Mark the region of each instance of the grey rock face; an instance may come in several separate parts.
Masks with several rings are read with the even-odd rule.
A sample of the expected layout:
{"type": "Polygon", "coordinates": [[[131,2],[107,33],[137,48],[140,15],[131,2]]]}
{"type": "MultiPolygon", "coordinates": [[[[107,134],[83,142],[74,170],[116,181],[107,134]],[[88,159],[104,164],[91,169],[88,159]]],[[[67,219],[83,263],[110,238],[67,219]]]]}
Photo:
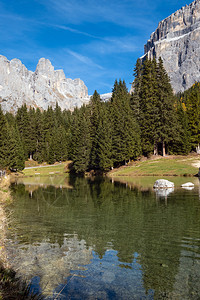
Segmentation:
{"type": "Polygon", "coordinates": [[[48,59],[42,58],[40,59],[36,68],[35,72],[29,71],[17,58],[10,61],[4,56],[0,56],[0,103],[3,111],[16,112],[18,107],[21,107],[25,102],[28,107],[32,106],[36,108],[46,109],[50,106],[55,107],[57,101],[61,109],[68,109],[73,110],[74,107],[79,107],[84,103],[88,103],[89,99],[87,88],[82,80],[66,78],[63,70],[55,70],[51,63],[48,59]]]}
{"type": "Polygon", "coordinates": [[[183,91],[193,85],[196,81],[200,81],[200,0],[196,0],[188,6],[183,7],[164,20],[160,22],[155,32],[151,34],[150,38],[144,48],[145,55],[143,57],[147,56],[152,59],[154,55],[157,60],[160,56],[163,60],[165,69],[170,77],[172,86],[175,92],[183,91]]]}

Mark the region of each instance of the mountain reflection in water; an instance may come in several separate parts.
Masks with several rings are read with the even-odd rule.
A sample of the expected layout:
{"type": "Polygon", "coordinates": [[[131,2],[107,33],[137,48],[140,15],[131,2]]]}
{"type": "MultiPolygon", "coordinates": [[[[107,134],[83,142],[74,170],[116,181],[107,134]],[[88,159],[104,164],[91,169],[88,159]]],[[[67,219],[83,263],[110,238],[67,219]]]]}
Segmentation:
{"type": "Polygon", "coordinates": [[[165,201],[166,195],[157,197],[152,188],[138,188],[139,185],[123,184],[102,179],[96,180],[76,178],[70,178],[66,184],[71,188],[56,188],[50,185],[31,190],[31,185],[13,184],[12,188],[13,202],[8,208],[12,211],[7,238],[7,254],[18,274],[32,281],[32,287],[41,291],[50,299],[55,299],[56,295],[62,299],[160,299],[164,298],[173,299],[197,299],[200,294],[200,212],[199,187],[197,186],[191,191],[176,189],[168,195],[168,202],[165,201]]]}

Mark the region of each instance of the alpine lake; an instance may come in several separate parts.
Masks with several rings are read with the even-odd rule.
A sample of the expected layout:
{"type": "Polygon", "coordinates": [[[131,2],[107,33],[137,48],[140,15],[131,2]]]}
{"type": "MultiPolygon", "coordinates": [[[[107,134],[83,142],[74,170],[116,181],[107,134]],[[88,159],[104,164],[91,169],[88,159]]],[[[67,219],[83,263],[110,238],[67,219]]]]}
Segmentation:
{"type": "Polygon", "coordinates": [[[44,295],[45,299],[182,299],[200,299],[200,188],[199,179],[194,177],[181,177],[165,178],[175,183],[175,189],[155,191],[153,185],[157,177],[146,177],[111,179],[89,179],[52,176],[48,177],[32,177],[19,180],[11,185],[12,202],[5,207],[9,222],[7,230],[6,249],[9,262],[18,275],[31,283],[31,289],[44,295]],[[182,189],[180,185],[191,180],[195,185],[193,189],[182,189]]]}

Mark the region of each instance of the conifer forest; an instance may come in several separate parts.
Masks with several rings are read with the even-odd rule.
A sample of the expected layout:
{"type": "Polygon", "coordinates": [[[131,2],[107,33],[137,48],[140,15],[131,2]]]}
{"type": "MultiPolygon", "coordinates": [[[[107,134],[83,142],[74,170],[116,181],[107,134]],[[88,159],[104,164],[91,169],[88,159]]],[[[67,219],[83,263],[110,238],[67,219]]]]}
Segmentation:
{"type": "Polygon", "coordinates": [[[52,164],[58,161],[72,160],[74,173],[82,174],[90,170],[105,172],[136,159],[142,155],[147,156],[161,154],[187,154],[198,147],[200,140],[200,86],[198,82],[182,94],[174,95],[169,78],[165,70],[161,58],[159,61],[146,59],[143,63],[138,58],[134,71],[133,93],[129,93],[124,81],[116,80],[114,84],[111,99],[106,102],[101,101],[99,94],[95,91],[88,104],[76,109],[72,112],[67,110],[62,111],[57,104],[55,110],[50,106],[46,112],[33,108],[28,108],[24,104],[15,115],[8,112],[4,114],[0,107],[0,169],[9,169],[13,171],[23,170],[26,159],[31,158],[41,163],[45,162],[52,164]]]}

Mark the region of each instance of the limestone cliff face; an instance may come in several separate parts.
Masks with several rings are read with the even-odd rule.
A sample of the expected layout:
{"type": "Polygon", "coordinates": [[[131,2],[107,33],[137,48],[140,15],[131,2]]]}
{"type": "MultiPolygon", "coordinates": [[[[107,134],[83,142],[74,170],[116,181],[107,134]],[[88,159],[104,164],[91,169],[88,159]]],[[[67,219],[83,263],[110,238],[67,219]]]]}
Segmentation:
{"type": "Polygon", "coordinates": [[[83,103],[87,103],[89,100],[88,92],[87,88],[82,80],[66,78],[63,70],[55,70],[51,63],[48,59],[42,58],[40,59],[36,68],[35,72],[29,71],[17,58],[10,61],[4,56],[0,56],[0,103],[3,111],[16,112],[18,107],[26,103],[27,106],[38,107],[41,109],[46,109],[50,106],[55,107],[57,101],[61,109],[68,109],[72,110],[75,106],[80,107],[83,103]]]}
{"type": "Polygon", "coordinates": [[[152,33],[147,43],[144,47],[145,56],[152,59],[154,55],[157,58],[162,57],[165,67],[171,79],[171,83],[175,92],[183,91],[193,85],[196,81],[200,81],[200,0],[196,0],[189,5],[182,8],[160,22],[155,32],[152,33]]]}

